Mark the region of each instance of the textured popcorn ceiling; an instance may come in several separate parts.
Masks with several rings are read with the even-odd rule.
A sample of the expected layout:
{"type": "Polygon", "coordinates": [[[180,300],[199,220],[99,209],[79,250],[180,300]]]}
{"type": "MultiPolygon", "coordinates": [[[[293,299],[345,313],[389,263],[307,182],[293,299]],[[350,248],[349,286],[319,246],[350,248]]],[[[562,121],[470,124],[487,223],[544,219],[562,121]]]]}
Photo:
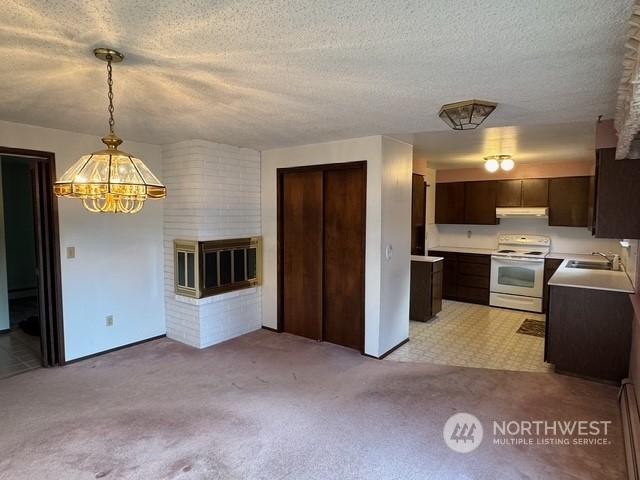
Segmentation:
{"type": "Polygon", "coordinates": [[[504,127],[486,127],[464,132],[451,130],[427,132],[398,136],[401,140],[414,144],[414,153],[418,158],[426,159],[428,165],[435,169],[478,167],[483,165],[485,156],[505,154],[511,155],[517,163],[543,163],[583,161],[594,161],[595,155],[596,121],[592,120],[585,122],[576,122],[556,124],[510,126],[504,127]]]}
{"type": "Polygon", "coordinates": [[[195,137],[261,149],[383,133],[405,133],[447,129],[436,114],[441,104],[474,97],[500,102],[485,126],[496,126],[595,120],[597,115],[612,116],[632,0],[454,1],[450,0],[216,1],[191,0],[33,1],[4,0],[0,22],[0,119],[102,135],[106,128],[104,64],[92,58],[91,48],[107,44],[128,54],[125,63],[114,66],[117,132],[126,139],[162,144],[195,137]]]}

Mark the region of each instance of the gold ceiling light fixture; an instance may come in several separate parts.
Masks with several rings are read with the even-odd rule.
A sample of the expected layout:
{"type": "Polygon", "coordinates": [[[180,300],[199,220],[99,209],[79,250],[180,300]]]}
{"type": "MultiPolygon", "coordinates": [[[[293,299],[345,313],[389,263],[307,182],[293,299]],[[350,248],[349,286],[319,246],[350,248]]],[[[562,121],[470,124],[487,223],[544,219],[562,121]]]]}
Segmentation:
{"type": "Polygon", "coordinates": [[[57,196],[81,199],[85,208],[92,212],[115,213],[137,213],[143,208],[146,198],[158,199],[166,197],[166,188],[140,159],[118,149],[122,141],[115,133],[113,97],[112,63],[121,63],[125,56],[118,51],[107,48],[95,48],[94,55],[99,59],[107,62],[107,71],[109,126],[109,133],[101,139],[107,148],[81,157],[78,161],[67,170],[54,185],[54,192],[57,196]]]}
{"type": "Polygon", "coordinates": [[[496,103],[475,99],[443,105],[440,110],[438,116],[450,127],[455,130],[471,130],[476,128],[481,125],[486,118],[494,111],[497,105],[496,103]]]}
{"type": "Polygon", "coordinates": [[[487,171],[491,173],[495,173],[499,169],[506,171],[510,171],[514,168],[515,164],[514,160],[512,159],[511,155],[493,155],[491,156],[484,157],[485,162],[484,166],[487,171]]]}

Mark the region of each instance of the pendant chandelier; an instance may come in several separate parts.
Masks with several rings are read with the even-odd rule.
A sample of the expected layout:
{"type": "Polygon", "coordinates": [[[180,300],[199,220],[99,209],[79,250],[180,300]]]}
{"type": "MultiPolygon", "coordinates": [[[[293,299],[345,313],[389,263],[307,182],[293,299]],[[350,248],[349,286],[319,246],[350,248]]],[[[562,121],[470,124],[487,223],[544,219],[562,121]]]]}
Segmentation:
{"type": "Polygon", "coordinates": [[[114,132],[114,111],[112,85],[112,63],[122,62],[124,55],[114,50],[106,48],[97,48],[93,51],[97,58],[107,62],[107,70],[109,126],[109,133],[101,139],[107,148],[81,157],[78,161],[67,170],[54,185],[54,192],[57,196],[81,199],[85,208],[92,212],[117,213],[135,213],[141,210],[147,198],[158,199],[166,197],[166,188],[140,159],[118,149],[122,141],[114,132]]]}
{"type": "Polygon", "coordinates": [[[480,100],[470,100],[442,105],[438,115],[448,126],[455,130],[469,130],[477,128],[496,108],[496,103],[480,100]]]}

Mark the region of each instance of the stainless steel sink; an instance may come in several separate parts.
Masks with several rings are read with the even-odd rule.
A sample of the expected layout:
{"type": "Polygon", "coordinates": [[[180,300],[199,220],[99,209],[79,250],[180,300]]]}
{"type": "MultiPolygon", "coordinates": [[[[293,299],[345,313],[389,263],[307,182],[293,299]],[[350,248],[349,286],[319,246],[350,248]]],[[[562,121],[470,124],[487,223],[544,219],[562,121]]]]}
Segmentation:
{"type": "Polygon", "coordinates": [[[589,261],[571,260],[567,263],[566,267],[569,268],[587,269],[594,270],[605,270],[612,271],[613,269],[611,263],[589,261]]]}

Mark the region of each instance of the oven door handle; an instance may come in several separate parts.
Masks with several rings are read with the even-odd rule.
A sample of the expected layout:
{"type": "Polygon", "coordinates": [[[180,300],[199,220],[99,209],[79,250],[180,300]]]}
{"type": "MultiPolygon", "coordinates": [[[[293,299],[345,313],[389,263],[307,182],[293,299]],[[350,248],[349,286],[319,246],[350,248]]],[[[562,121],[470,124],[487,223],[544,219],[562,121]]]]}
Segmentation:
{"type": "Polygon", "coordinates": [[[533,263],[542,264],[544,263],[544,259],[537,259],[519,258],[503,257],[493,256],[492,259],[497,261],[518,262],[533,263]]]}

